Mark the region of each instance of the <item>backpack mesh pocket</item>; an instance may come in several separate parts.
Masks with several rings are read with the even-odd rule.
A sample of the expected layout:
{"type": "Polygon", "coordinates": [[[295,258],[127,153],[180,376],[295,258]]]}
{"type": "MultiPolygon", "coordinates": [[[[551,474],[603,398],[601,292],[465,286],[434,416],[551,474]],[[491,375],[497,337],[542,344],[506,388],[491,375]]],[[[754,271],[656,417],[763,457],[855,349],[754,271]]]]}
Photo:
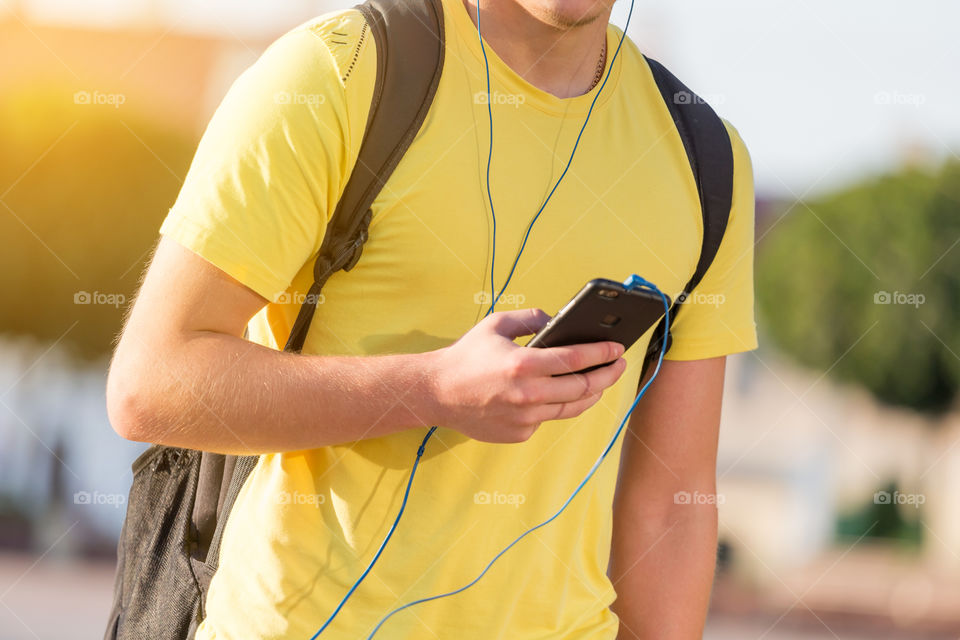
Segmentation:
{"type": "Polygon", "coordinates": [[[201,455],[198,451],[155,445],[142,454],[132,465],[133,476],[126,516],[118,546],[118,563],[114,601],[105,640],[184,640],[194,627],[201,611],[200,585],[191,565],[191,555],[196,542],[192,531],[191,519],[200,467],[201,455]]]}

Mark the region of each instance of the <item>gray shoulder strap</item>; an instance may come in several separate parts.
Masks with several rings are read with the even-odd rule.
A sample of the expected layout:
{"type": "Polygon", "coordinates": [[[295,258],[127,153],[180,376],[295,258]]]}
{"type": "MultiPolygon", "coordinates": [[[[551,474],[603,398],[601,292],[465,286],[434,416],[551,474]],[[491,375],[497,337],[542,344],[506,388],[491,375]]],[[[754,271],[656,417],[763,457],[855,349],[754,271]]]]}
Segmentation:
{"type": "MultiPolygon", "coordinates": [[[[302,349],[323,285],[331,274],[341,269],[348,270],[357,262],[367,237],[371,205],[421,128],[436,92],[444,62],[444,31],[442,7],[439,0],[369,0],[356,7],[364,16],[376,44],[377,70],[372,100],[365,132],[354,168],[329,224],[314,269],[314,282],[299,313],[284,350],[297,353],[302,349]]],[[[223,477],[208,478],[206,484],[213,489],[197,499],[209,502],[204,512],[216,514],[215,528],[209,538],[208,564],[216,568],[224,528],[237,495],[255,466],[258,456],[226,456],[223,464],[212,460],[205,465],[212,471],[223,471],[223,477]]],[[[217,455],[204,453],[205,458],[217,455]]]]}
{"type": "Polygon", "coordinates": [[[363,13],[375,41],[377,53],[377,74],[366,129],[355,165],[327,229],[314,269],[314,283],[299,313],[285,347],[286,351],[298,352],[302,349],[322,287],[331,274],[341,269],[348,270],[355,265],[361,254],[371,216],[370,206],[409,147],[421,127],[435,95],[443,67],[444,53],[444,31],[442,7],[439,0],[368,0],[356,8],[363,13]]]}
{"type": "MultiPolygon", "coordinates": [[[[682,305],[702,279],[715,258],[725,233],[732,204],[734,166],[731,142],[724,123],[711,107],[657,61],[647,58],[653,77],[673,119],[684,146],[699,194],[704,232],[699,259],[694,272],[671,309],[670,316],[671,326],[682,305]]],[[[652,362],[658,357],[664,339],[668,350],[672,341],[670,329],[662,320],[653,335],[646,355],[641,380],[652,362]]]]}

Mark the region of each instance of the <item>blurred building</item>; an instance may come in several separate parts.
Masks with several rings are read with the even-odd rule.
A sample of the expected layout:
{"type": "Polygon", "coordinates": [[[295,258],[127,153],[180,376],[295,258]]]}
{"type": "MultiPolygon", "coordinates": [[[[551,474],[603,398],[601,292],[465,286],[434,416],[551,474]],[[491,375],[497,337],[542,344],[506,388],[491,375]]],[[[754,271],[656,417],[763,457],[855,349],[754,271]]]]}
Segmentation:
{"type": "Polygon", "coordinates": [[[219,34],[186,33],[145,26],[114,28],[28,23],[9,16],[0,20],[0,93],[24,86],[45,86],[71,89],[78,99],[96,94],[123,96],[123,107],[200,133],[233,80],[256,59],[271,39],[246,37],[242,40],[234,36],[219,34]]]}
{"type": "Polygon", "coordinates": [[[960,481],[960,417],[954,414],[939,420],[880,405],[864,391],[841,386],[818,374],[797,369],[765,351],[730,358],[719,452],[720,539],[729,548],[729,573],[719,583],[714,604],[719,611],[785,611],[784,615],[817,627],[827,618],[839,629],[855,620],[859,627],[869,626],[892,633],[899,628],[956,638],[960,630],[960,517],[956,510],[960,481]],[[868,536],[878,522],[865,522],[865,536],[838,536],[838,520],[844,515],[875,505],[892,504],[907,522],[919,523],[922,543],[918,549],[868,536]],[[746,587],[749,596],[737,592],[746,587]]]}

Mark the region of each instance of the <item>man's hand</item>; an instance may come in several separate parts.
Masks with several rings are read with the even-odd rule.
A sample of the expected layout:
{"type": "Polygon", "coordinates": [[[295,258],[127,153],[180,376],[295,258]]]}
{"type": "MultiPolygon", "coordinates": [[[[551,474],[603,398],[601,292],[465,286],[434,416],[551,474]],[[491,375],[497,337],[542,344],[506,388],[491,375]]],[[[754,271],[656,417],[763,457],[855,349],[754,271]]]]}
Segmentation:
{"type": "Polygon", "coordinates": [[[622,620],[618,640],[698,640],[702,637],[715,565],[717,536],[716,457],[725,361],[723,357],[697,361],[664,361],[661,372],[633,413],[625,437],[615,500],[610,575],[618,596],[612,608],[622,620]]]}
{"type": "Polygon", "coordinates": [[[516,345],[512,339],[535,333],[547,323],[549,316],[538,308],[490,314],[451,346],[439,351],[436,361],[437,396],[441,408],[440,423],[475,439],[487,442],[509,443],[526,441],[542,422],[578,416],[598,401],[605,389],[617,381],[626,367],[623,346],[615,342],[603,342],[551,348],[527,348],[516,345]],[[573,372],[604,363],[612,363],[583,374],[573,372]]]}
{"type": "Polygon", "coordinates": [[[548,319],[542,311],[530,310],[491,314],[451,346],[431,352],[374,356],[327,356],[284,353],[246,341],[241,337],[248,320],[268,302],[209,262],[165,237],[159,244],[112,361],[107,386],[108,413],[115,431],[129,439],[227,453],[250,454],[306,449],[349,442],[436,424],[452,427],[473,438],[491,442],[519,442],[528,438],[542,421],[575,416],[587,409],[624,372],[623,360],[586,374],[550,377],[620,358],[622,347],[609,343],[547,349],[520,348],[511,339],[537,331],[548,319]]]}

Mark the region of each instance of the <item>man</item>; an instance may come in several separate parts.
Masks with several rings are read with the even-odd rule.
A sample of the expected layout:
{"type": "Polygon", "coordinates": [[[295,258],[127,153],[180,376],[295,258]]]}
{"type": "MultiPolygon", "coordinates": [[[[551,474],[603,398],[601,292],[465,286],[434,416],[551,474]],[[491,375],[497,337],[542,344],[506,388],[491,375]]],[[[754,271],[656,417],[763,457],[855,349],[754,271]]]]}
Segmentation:
{"type": "MultiPolygon", "coordinates": [[[[510,540],[555,512],[595,461],[636,395],[647,336],[623,355],[612,342],[536,351],[514,340],[535,331],[589,279],[640,274],[675,297],[697,264],[702,230],[697,192],[681,142],[641,54],[628,40],[610,68],[620,32],[607,25],[613,0],[485,0],[479,9],[490,67],[494,126],[490,188],[498,219],[495,248],[486,196],[487,127],[485,71],[474,2],[443,0],[447,62],[426,122],[374,205],[369,237],[358,265],[330,277],[301,356],[282,352],[328,221],[358,153],[371,96],[377,58],[361,15],[353,9],[317,18],[280,38],[234,85],[207,129],[177,201],[161,228],[162,237],[117,350],[108,380],[108,405],[114,429],[129,439],[229,453],[262,455],[232,511],[197,639],[310,638],[368,564],[398,510],[410,468],[427,427],[440,425],[424,453],[403,519],[383,557],[322,637],[360,639],[394,606],[465,586],[510,540]],[[566,165],[581,124],[607,70],[611,71],[568,173],[537,222],[497,313],[486,317],[493,248],[496,287],[503,284],[530,220],[566,165]],[[613,360],[617,362],[584,375],[554,376],[613,360]]],[[[378,638],[610,638],[692,639],[701,637],[713,573],[718,524],[714,501],[675,501],[678,491],[712,496],[725,355],[756,347],[752,302],[753,192],[749,157],[731,127],[736,181],[730,221],[717,258],[674,325],[674,342],[658,378],[629,421],[629,430],[596,475],[557,520],[522,541],[470,590],[398,613],[378,638]]]]}

